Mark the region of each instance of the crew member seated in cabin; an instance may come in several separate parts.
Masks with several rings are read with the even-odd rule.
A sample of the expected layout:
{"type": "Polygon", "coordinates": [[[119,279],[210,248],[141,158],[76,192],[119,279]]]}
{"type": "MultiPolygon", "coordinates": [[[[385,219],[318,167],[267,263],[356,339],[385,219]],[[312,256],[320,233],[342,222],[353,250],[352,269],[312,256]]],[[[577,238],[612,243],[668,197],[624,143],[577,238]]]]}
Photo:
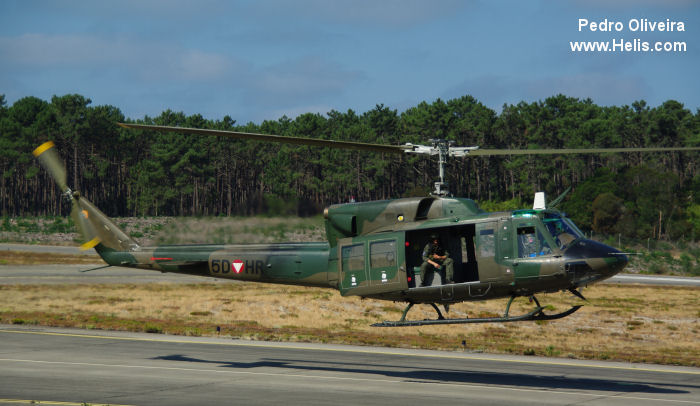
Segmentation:
{"type": "Polygon", "coordinates": [[[437,234],[431,234],[429,243],[425,245],[422,256],[424,261],[421,266],[421,272],[422,282],[421,286],[428,286],[432,285],[434,274],[436,270],[440,273],[443,283],[453,283],[454,271],[454,261],[449,257],[449,253],[444,247],[437,234]]]}

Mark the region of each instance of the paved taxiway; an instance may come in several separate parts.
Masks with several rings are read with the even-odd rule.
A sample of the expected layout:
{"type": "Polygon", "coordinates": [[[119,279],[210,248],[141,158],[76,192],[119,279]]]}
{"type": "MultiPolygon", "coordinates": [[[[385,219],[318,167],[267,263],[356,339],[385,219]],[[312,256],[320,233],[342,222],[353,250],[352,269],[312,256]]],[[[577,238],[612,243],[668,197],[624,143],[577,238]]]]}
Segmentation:
{"type": "Polygon", "coordinates": [[[345,405],[477,404],[511,405],[574,404],[599,405],[700,405],[700,369],[650,365],[507,356],[313,344],[249,342],[220,338],[200,338],[0,325],[0,404],[29,400],[117,405],[270,404],[297,405],[322,404],[345,405]]]}

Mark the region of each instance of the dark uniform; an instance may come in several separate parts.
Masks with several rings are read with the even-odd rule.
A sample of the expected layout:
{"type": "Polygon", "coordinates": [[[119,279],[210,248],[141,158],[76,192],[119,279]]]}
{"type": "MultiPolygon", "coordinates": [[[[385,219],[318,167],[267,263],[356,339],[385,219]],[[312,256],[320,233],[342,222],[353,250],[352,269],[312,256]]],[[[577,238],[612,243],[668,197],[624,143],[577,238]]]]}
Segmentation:
{"type": "Polygon", "coordinates": [[[443,283],[452,283],[454,275],[454,261],[449,257],[449,253],[443,247],[439,239],[437,239],[437,243],[435,243],[435,239],[431,239],[431,242],[425,245],[422,256],[424,261],[421,266],[421,272],[422,282],[421,286],[428,286],[432,285],[435,270],[439,271],[441,275],[443,283]],[[436,268],[427,261],[430,260],[440,265],[440,268],[436,268]],[[435,258],[435,256],[444,256],[447,258],[441,259],[435,258]]]}

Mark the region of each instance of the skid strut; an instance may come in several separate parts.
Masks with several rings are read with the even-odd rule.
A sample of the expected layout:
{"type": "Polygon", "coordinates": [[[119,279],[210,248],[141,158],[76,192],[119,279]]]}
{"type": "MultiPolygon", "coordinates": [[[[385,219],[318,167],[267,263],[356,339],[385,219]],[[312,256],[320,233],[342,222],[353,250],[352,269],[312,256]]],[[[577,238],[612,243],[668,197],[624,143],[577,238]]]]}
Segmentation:
{"type": "MultiPolygon", "coordinates": [[[[399,322],[403,323],[406,322],[405,319],[408,312],[414,305],[416,303],[410,302],[409,303],[404,310],[402,314],[401,318],[399,322]]],[[[445,319],[438,307],[434,303],[430,303],[433,308],[434,308],[438,315],[438,320],[445,320],[445,319]]],[[[450,308],[446,306],[446,311],[450,308]]]]}
{"type": "Polygon", "coordinates": [[[438,319],[432,320],[405,320],[407,312],[413,307],[414,303],[409,303],[405,309],[399,321],[386,321],[379,323],[372,324],[373,327],[393,327],[414,326],[429,325],[452,324],[487,323],[502,322],[530,321],[537,320],[552,320],[565,317],[577,311],[583,305],[576,305],[563,312],[552,314],[544,314],[544,309],[534,295],[529,298],[536,303],[536,307],[528,313],[517,316],[509,316],[509,309],[516,296],[511,296],[506,306],[504,317],[471,318],[455,318],[446,319],[434,303],[431,304],[438,314],[438,319]]]}

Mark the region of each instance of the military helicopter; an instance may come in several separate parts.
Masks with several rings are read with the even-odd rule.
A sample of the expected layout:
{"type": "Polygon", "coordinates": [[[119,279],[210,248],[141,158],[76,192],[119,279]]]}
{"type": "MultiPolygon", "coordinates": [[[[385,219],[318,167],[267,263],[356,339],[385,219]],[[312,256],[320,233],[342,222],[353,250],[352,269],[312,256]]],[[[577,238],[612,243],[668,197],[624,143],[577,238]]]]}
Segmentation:
{"type": "Polygon", "coordinates": [[[326,242],[234,245],[174,245],[142,247],[84,197],[67,186],[66,171],[53,142],[47,141],[32,152],[58,184],[63,196],[71,205],[71,216],[85,241],[81,248],[95,250],[109,266],[119,266],[237,280],[331,288],[339,290],[342,296],[355,296],[408,303],[400,319],[373,324],[378,327],[547,320],[565,317],[577,311],[581,304],[556,314],[547,314],[535,295],[541,293],[567,291],[585,300],[579,289],[613,276],[627,266],[628,256],[614,248],[587,238],[566,214],[554,209],[564,194],[547,206],[544,193],[536,193],[532,209],[490,213],[484,211],[471,199],[450,197],[444,177],[447,158],[474,156],[530,154],[563,154],[700,150],[696,148],[531,149],[523,150],[458,147],[445,140],[431,140],[431,145],[404,144],[398,146],[202,129],[119,123],[123,128],[216,136],[399,154],[438,155],[439,178],[430,196],[332,205],[324,210],[326,242]],[[446,318],[438,307],[465,301],[482,301],[509,297],[503,316],[480,318],[446,318]],[[453,270],[450,281],[445,280],[445,266],[423,273],[424,251],[434,238],[452,258],[453,270]],[[437,313],[437,319],[407,320],[407,313],[415,304],[430,304],[437,313]],[[535,303],[534,309],[523,315],[509,315],[510,306],[517,297],[527,297],[535,303]]]}

